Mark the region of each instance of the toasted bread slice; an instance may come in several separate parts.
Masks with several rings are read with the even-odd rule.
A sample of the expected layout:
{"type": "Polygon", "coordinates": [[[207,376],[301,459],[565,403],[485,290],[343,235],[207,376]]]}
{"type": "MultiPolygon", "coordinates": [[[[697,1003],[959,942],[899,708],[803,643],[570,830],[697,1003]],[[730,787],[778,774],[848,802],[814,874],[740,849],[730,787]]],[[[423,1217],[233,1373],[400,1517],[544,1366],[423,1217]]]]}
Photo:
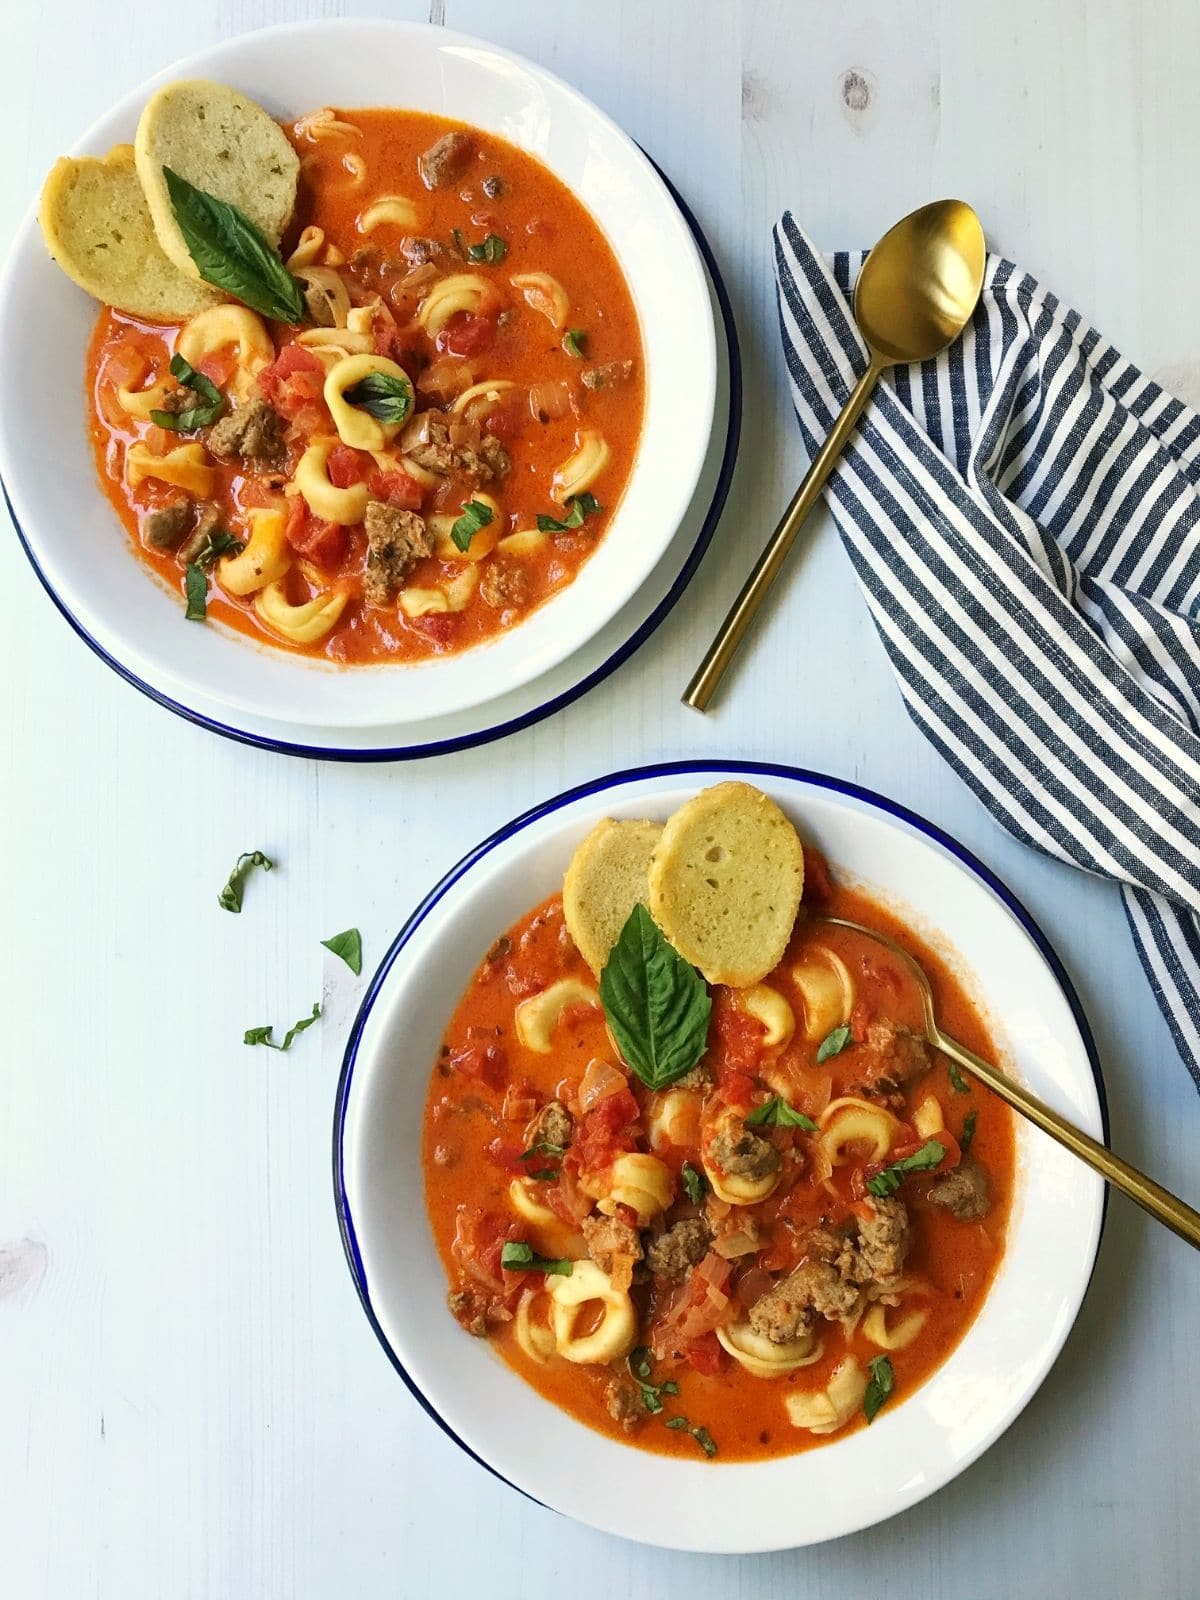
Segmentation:
{"type": "Polygon", "coordinates": [[[599,975],[631,912],[637,903],[648,903],[647,872],[652,853],[662,832],[662,825],[653,821],[604,819],[589,833],[576,850],[563,881],[563,908],[568,931],[593,972],[599,975]]]}
{"type": "Polygon", "coordinates": [[[650,913],[677,951],[699,969],[708,981],[743,988],[761,981],[781,960],[792,931],[803,887],[803,849],[792,823],[769,797],[744,782],[726,782],[703,791],[678,809],[666,824],[649,866],[650,913]]]}
{"type": "Polygon", "coordinates": [[[120,144],[103,157],[62,158],[54,165],[43,187],[39,205],[39,220],[48,250],[63,271],[85,291],[107,305],[151,321],[183,321],[224,298],[219,292],[180,272],[160,248],[135,167],[133,146],[120,144]]]}
{"type": "Polygon", "coordinates": [[[149,99],[139,120],[134,147],[138,172],[161,247],[182,272],[196,279],[198,274],[175,218],[162,169],[167,166],[200,189],[236,207],[262,230],[272,244],[277,246],[294,210],[299,167],[298,157],[278,123],[258,104],[228,87],[204,80],[184,80],[165,85],[149,99]]]}

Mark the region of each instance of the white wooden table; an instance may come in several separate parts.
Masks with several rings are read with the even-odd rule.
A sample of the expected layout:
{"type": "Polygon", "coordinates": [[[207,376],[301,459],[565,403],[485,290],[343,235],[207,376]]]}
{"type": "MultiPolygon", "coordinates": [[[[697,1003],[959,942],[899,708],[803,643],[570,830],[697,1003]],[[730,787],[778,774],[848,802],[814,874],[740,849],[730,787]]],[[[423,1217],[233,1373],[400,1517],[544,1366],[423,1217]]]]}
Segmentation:
{"type": "MultiPolygon", "coordinates": [[[[331,1202],[329,1124],[341,1039],[357,986],[316,941],[357,922],[372,964],[419,894],[482,833],[562,786],[643,758],[709,754],[786,758],[880,788],[950,829],[1010,881],[1049,932],[1078,984],[1104,1054],[1116,1144],[1195,1200],[1200,1105],[1136,966],[1115,891],[1027,852],[1001,834],[909,724],[830,524],[819,520],[733,689],[704,721],[677,703],[690,668],[803,465],[775,341],[768,226],[790,204],[822,244],[863,244],[917,202],[956,192],[978,205],[993,244],[1039,273],[1137,359],[1182,391],[1200,389],[1200,317],[1196,310],[1199,13],[1192,0],[1014,0],[1000,9],[971,0],[655,0],[387,0],[347,9],[443,22],[521,50],[580,85],[660,161],[699,214],[728,277],[746,354],[747,408],[741,462],[724,525],[685,603],[644,651],[583,703],[500,746],[405,767],[339,768],[262,755],[204,735],[128,690],[67,633],[8,534],[0,541],[4,931],[0,1073],[0,1594],[22,1600],[528,1595],[661,1597],[1189,1597],[1200,1594],[1200,1538],[1195,1501],[1200,1274],[1186,1247],[1115,1202],[1093,1288],[1062,1360],[1031,1407],[984,1459],[937,1497],[874,1531],[807,1552],[740,1560],[671,1556],[600,1537],[525,1502],[475,1467],[420,1414],[373,1341],[344,1268],[331,1202]],[[329,1015],[285,1057],[242,1047],[245,1026],[303,1015],[326,984],[329,1015]],[[238,851],[254,845],[279,858],[235,923],[214,897],[238,851]]],[[[0,227],[7,238],[52,160],[110,102],[167,61],[240,30],[341,9],[336,0],[201,0],[112,11],[78,0],[45,0],[10,12],[0,70],[5,119],[0,227]]]]}

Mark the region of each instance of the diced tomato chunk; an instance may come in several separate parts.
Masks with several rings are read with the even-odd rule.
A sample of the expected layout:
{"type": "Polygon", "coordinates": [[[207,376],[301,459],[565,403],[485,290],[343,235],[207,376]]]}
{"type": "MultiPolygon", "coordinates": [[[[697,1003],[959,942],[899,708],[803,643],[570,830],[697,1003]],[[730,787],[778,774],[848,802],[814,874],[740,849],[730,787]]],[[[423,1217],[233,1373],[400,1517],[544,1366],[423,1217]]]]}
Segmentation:
{"type": "Polygon", "coordinates": [[[375,498],[383,500],[398,508],[415,511],[420,509],[422,501],[422,487],[412,477],[400,470],[385,470],[376,468],[369,476],[367,481],[370,492],[375,498]]]}
{"type": "Polygon", "coordinates": [[[233,348],[228,346],[202,357],[196,368],[218,387],[222,387],[230,381],[237,369],[238,360],[233,348]]]}
{"type": "Polygon", "coordinates": [[[347,541],[346,530],[338,524],[313,518],[301,495],[288,496],[285,538],[297,553],[323,567],[333,567],[345,556],[347,541]]]}
{"type": "Polygon", "coordinates": [[[522,1146],[509,1142],[497,1137],[486,1146],[488,1157],[498,1166],[515,1174],[526,1174],[528,1164],[521,1162],[522,1146]]]}
{"type": "Polygon", "coordinates": [[[460,618],[458,614],[436,612],[408,620],[410,625],[439,645],[449,644],[457,633],[460,618]]]}
{"type": "Polygon", "coordinates": [[[755,1080],[748,1074],[738,1071],[718,1070],[719,1094],[724,1103],[737,1109],[747,1109],[751,1105],[756,1087],[755,1080]]]}
{"type": "Polygon", "coordinates": [[[363,481],[369,468],[370,457],[361,452],[343,444],[338,444],[332,451],[327,459],[326,470],[330,482],[337,488],[348,488],[363,481]]]}
{"type": "Polygon", "coordinates": [[[460,1267],[474,1279],[502,1293],[520,1284],[520,1275],[510,1273],[501,1267],[500,1260],[504,1244],[519,1234],[520,1226],[516,1219],[484,1211],[478,1206],[459,1205],[457,1212],[455,1236],[451,1248],[452,1254],[460,1267]]]}
{"type": "Polygon", "coordinates": [[[438,349],[458,357],[471,357],[480,354],[489,349],[494,340],[496,329],[495,321],[491,318],[460,310],[450,317],[438,335],[436,341],[438,349]]]}
{"type": "Polygon", "coordinates": [[[502,1046],[495,1044],[484,1045],[469,1043],[457,1050],[452,1051],[446,1061],[452,1070],[459,1072],[465,1077],[477,1080],[494,1090],[499,1091],[504,1088],[507,1080],[507,1058],[502,1046]]]}
{"type": "Polygon", "coordinates": [[[698,1372],[705,1375],[717,1375],[724,1367],[725,1353],[718,1340],[715,1333],[708,1333],[690,1341],[684,1347],[685,1357],[689,1365],[698,1372]]]}
{"type": "Polygon", "coordinates": [[[740,1009],[729,992],[719,988],[715,995],[709,1039],[709,1047],[719,1080],[724,1072],[755,1072],[762,1056],[764,1031],[763,1024],[740,1009]]]}
{"type": "Polygon", "coordinates": [[[870,1020],[870,1010],[865,1001],[859,1000],[854,1005],[851,1013],[850,1022],[851,1038],[856,1043],[863,1043],[867,1036],[867,1027],[870,1020]]]}
{"type": "Polygon", "coordinates": [[[259,384],[265,390],[271,390],[284,380],[301,372],[324,374],[320,360],[302,346],[295,344],[285,344],[276,359],[259,374],[259,384]]]}
{"type": "Polygon", "coordinates": [[[635,1148],[634,1129],[640,1114],[636,1100],[628,1089],[620,1089],[599,1101],[582,1120],[574,1148],[584,1170],[596,1171],[608,1166],[617,1153],[635,1148]]]}
{"type": "Polygon", "coordinates": [[[306,433],[318,431],[324,420],[324,410],[320,403],[324,382],[324,369],[318,359],[301,346],[290,344],[284,346],[275,361],[258,373],[259,387],[264,396],[280,411],[306,433]]]}

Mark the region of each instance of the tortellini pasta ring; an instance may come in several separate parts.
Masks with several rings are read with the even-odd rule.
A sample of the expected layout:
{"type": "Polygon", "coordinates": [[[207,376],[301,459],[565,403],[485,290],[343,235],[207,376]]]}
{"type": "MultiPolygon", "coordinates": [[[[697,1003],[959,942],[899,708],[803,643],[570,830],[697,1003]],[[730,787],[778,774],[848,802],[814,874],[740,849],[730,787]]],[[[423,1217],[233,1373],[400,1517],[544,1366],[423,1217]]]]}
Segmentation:
{"type": "Polygon", "coordinates": [[[318,291],[325,301],[333,320],[333,327],[339,329],[347,328],[351,305],[347,285],[341,275],[329,266],[303,266],[294,270],[296,276],[309,288],[318,291]]]}
{"type": "Polygon", "coordinates": [[[296,246],[287,260],[286,264],[289,270],[296,274],[302,268],[315,264],[323,251],[326,237],[323,228],[310,224],[303,228],[296,246]]]}
{"type": "Polygon", "coordinates": [[[854,1163],[878,1163],[886,1159],[901,1128],[899,1121],[884,1107],[858,1097],[848,1096],[833,1100],[821,1114],[819,1142],[833,1168],[854,1163]]]}
{"type": "Polygon", "coordinates": [[[781,1179],[781,1171],[775,1171],[759,1179],[725,1173],[709,1164],[707,1160],[701,1160],[713,1195],[730,1205],[753,1205],[767,1199],[774,1191],[781,1179]]]}
{"type": "Polygon", "coordinates": [[[456,397],[451,407],[453,413],[466,415],[469,420],[473,420],[472,411],[484,409],[480,403],[489,404],[504,392],[514,389],[516,385],[513,380],[503,379],[491,379],[481,381],[471,385],[456,397]]]}
{"type": "Polygon", "coordinates": [[[513,1326],[514,1338],[521,1349],[531,1360],[543,1365],[555,1351],[555,1338],[553,1330],[541,1314],[546,1308],[549,1298],[543,1291],[527,1289],[522,1295],[518,1304],[513,1326]]]}
{"type": "Polygon", "coordinates": [[[935,1095],[929,1093],[921,1101],[913,1114],[913,1126],[922,1139],[928,1140],[945,1129],[945,1124],[941,1103],[935,1095]]]}
{"type": "Polygon", "coordinates": [[[818,1435],[832,1434],[860,1411],[867,1388],[867,1374],[854,1356],[847,1356],[836,1366],[825,1390],[812,1393],[793,1393],[785,1396],[784,1401],[792,1424],[818,1435]]]}
{"type": "Polygon", "coordinates": [[[550,534],[535,528],[519,529],[499,540],[497,549],[506,556],[520,559],[530,557],[546,546],[550,540],[550,534]]]}
{"type": "Polygon", "coordinates": [[[809,951],[791,970],[791,977],[803,1001],[805,1038],[818,1044],[838,1027],[848,1024],[855,999],[855,984],[845,964],[835,952],[823,946],[809,951]]]}
{"type": "Polygon", "coordinates": [[[823,1343],[810,1331],[797,1338],[783,1343],[776,1343],[755,1331],[747,1321],[716,1329],[716,1335],[720,1344],[745,1370],[760,1378],[775,1378],[820,1360],[823,1354],[823,1343]]]}
{"type": "Polygon", "coordinates": [[[481,275],[470,273],[453,274],[434,283],[418,309],[416,322],[434,338],[438,335],[452,316],[464,311],[477,315],[481,307],[494,296],[494,290],[481,275]]]}
{"type": "Polygon", "coordinates": [[[479,570],[477,565],[469,564],[463,567],[462,572],[443,587],[412,587],[402,590],[400,596],[400,609],[409,617],[447,613],[456,613],[465,609],[478,584],[479,570]]]}
{"type": "Polygon", "coordinates": [[[598,1201],[598,1210],[607,1215],[615,1215],[619,1206],[626,1206],[636,1213],[638,1227],[646,1227],[653,1218],[666,1210],[672,1201],[674,1188],[670,1172],[664,1163],[655,1156],[639,1152],[620,1154],[613,1159],[609,1174],[607,1194],[598,1201]]]}
{"type": "Polygon", "coordinates": [[[484,505],[492,514],[491,521],[475,531],[466,550],[462,550],[454,543],[452,529],[462,512],[433,513],[426,519],[435,539],[435,554],[441,561],[480,562],[495,549],[500,540],[500,534],[504,525],[499,505],[493,497],[483,492],[473,491],[464,505],[474,501],[484,505]]]}
{"type": "Polygon", "coordinates": [[[245,396],[257,373],[275,359],[274,346],[263,320],[246,307],[224,303],[204,311],[189,320],[180,331],[176,341],[176,353],[184,357],[192,367],[198,368],[205,357],[231,346],[237,350],[237,370],[232,386],[236,395],[245,396]]]}
{"type": "Polygon", "coordinates": [[[609,445],[603,435],[593,429],[584,429],[579,431],[575,451],[556,469],[552,479],[551,490],[552,498],[562,505],[569,499],[589,489],[594,483],[607,464],[611,454],[609,445]]]}
{"type": "Polygon", "coordinates": [[[508,1192],[510,1203],[522,1218],[535,1226],[548,1228],[558,1225],[559,1220],[556,1214],[547,1206],[540,1203],[533,1185],[525,1178],[517,1177],[511,1181],[508,1192]]]}
{"type": "Polygon", "coordinates": [[[739,1007],[764,1026],[762,1043],[765,1049],[778,1050],[785,1048],[794,1033],[795,1021],[793,1011],[785,997],[777,990],[764,983],[759,983],[737,994],[739,1007]]]}
{"type": "Polygon", "coordinates": [[[547,1281],[546,1288],[552,1302],[551,1319],[557,1355],[576,1364],[606,1364],[628,1355],[637,1340],[637,1318],[629,1295],[615,1288],[606,1274],[591,1260],[577,1260],[569,1276],[555,1276],[547,1281]],[[589,1332],[577,1336],[576,1328],[584,1308],[597,1303],[601,1309],[600,1322],[589,1332]]]}
{"type": "Polygon", "coordinates": [[[238,554],[222,558],[218,566],[217,573],[220,584],[230,594],[244,596],[253,593],[282,578],[291,565],[291,550],[285,536],[285,513],[276,508],[254,508],[249,511],[250,535],[243,550],[238,554]]]}
{"type": "Polygon", "coordinates": [[[323,396],[343,444],[368,452],[381,451],[396,434],[414,404],[412,386],[403,368],[387,357],[371,353],[350,355],[337,362],[325,376],[323,396]],[[385,377],[402,390],[407,399],[406,415],[393,422],[385,422],[346,399],[347,392],[364,380],[374,376],[385,377]]]}
{"type": "Polygon", "coordinates": [[[368,207],[357,219],[356,226],[359,233],[368,234],[384,224],[394,226],[408,233],[418,226],[419,212],[413,201],[401,195],[392,194],[382,196],[368,207]]]}
{"type": "Polygon", "coordinates": [[[274,582],[261,590],[254,601],[255,611],[264,624],[293,643],[308,644],[317,642],[327,634],[340,618],[348,599],[348,592],[343,589],[333,589],[318,594],[307,601],[296,605],[289,603],[282,583],[274,582]]]}
{"type": "Polygon", "coordinates": [[[176,487],[198,498],[208,498],[213,492],[215,473],[204,446],[198,442],[181,445],[160,456],[152,452],[145,443],[138,441],[128,447],[125,458],[126,479],[131,488],[149,478],[176,487]]]}
{"type": "Polygon", "coordinates": [[[522,293],[528,305],[548,319],[558,332],[565,328],[570,309],[569,296],[560,282],[550,274],[541,272],[514,275],[510,280],[511,285],[522,293]]]}
{"type": "Polygon", "coordinates": [[[670,1146],[691,1147],[699,1141],[701,1097],[691,1090],[670,1089],[654,1097],[646,1111],[648,1139],[652,1149],[662,1149],[670,1146]]]}
{"type": "Polygon", "coordinates": [[[596,1006],[600,1003],[597,990],[576,978],[562,978],[541,991],[522,1000],[515,1009],[514,1023],[518,1038],[525,1047],[538,1053],[549,1054],[552,1049],[552,1036],[564,1011],[572,1005],[596,1006]]]}
{"type": "Polygon", "coordinates": [[[886,1308],[876,1303],[867,1311],[862,1323],[862,1331],[871,1342],[884,1350],[901,1350],[911,1344],[921,1332],[929,1316],[928,1310],[924,1308],[914,1310],[901,1317],[892,1327],[888,1326],[886,1308]]]}
{"type": "Polygon", "coordinates": [[[305,451],[296,467],[293,481],[296,489],[304,498],[313,514],[320,519],[342,525],[353,525],[363,520],[369,499],[369,492],[365,482],[338,489],[329,479],[327,469],[328,459],[337,441],[327,438],[314,440],[305,451]]]}

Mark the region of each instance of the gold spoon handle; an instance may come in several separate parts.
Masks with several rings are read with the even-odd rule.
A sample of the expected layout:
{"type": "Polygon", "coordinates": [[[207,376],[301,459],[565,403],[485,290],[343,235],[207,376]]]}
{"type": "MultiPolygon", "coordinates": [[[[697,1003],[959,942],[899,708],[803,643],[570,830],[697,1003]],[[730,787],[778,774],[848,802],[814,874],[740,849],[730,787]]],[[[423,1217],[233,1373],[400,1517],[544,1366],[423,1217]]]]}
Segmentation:
{"type": "Polygon", "coordinates": [[[933,1029],[930,1038],[937,1048],[982,1081],[992,1092],[1096,1171],[1100,1176],[1196,1248],[1200,1248],[1200,1213],[1179,1198],[1053,1110],[1037,1097],[939,1029],[933,1029]]]}
{"type": "Polygon", "coordinates": [[[871,364],[860,378],[740,592],[682,697],[684,704],[704,712],[770,586],[775,579],[801,527],[817,499],[837,459],[849,439],[885,363],[872,356],[871,364]]]}

